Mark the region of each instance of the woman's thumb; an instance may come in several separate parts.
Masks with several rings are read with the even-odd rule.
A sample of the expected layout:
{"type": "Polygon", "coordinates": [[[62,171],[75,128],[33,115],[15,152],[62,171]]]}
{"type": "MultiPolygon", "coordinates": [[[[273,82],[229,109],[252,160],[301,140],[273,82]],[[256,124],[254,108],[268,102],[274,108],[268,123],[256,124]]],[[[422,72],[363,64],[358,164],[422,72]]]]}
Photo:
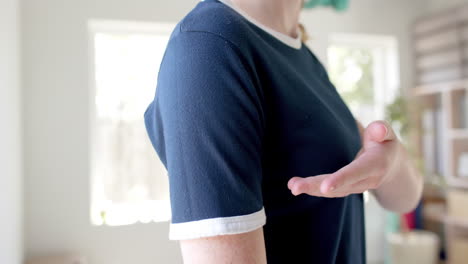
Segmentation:
{"type": "Polygon", "coordinates": [[[392,140],[396,137],[395,136],[392,129],[389,124],[385,121],[375,121],[371,123],[370,123],[365,130],[364,137],[364,141],[372,141],[376,142],[381,143],[388,140],[392,140]]]}

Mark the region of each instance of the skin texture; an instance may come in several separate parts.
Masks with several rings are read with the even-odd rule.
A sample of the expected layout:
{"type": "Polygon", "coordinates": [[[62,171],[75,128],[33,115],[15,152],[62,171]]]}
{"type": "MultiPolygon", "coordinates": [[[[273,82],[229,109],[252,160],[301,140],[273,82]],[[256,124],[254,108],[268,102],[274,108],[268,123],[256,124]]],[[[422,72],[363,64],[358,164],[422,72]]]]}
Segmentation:
{"type": "Polygon", "coordinates": [[[262,264],[266,263],[266,257],[265,246],[262,229],[257,229],[257,230],[243,234],[219,236],[190,240],[181,241],[181,247],[183,254],[184,263],[189,264],[209,264],[214,263],[219,264],[242,263],[262,264]]]}
{"type": "MultiPolygon", "coordinates": [[[[371,124],[365,129],[358,123],[360,129],[363,147],[353,162],[334,173],[305,178],[293,177],[284,188],[289,188],[294,196],[304,193],[309,195],[329,197],[340,197],[369,190],[374,194],[381,205],[386,209],[397,212],[407,212],[415,207],[420,198],[422,190],[422,178],[410,162],[406,150],[396,138],[391,128],[385,122],[377,121],[371,124]]],[[[266,263],[265,246],[262,227],[254,231],[246,233],[180,241],[184,263],[197,264],[219,264],[230,263],[261,264],[266,263]]],[[[295,37],[298,24],[300,11],[304,0],[231,0],[234,4],[261,23],[279,32],[295,37]]]]}

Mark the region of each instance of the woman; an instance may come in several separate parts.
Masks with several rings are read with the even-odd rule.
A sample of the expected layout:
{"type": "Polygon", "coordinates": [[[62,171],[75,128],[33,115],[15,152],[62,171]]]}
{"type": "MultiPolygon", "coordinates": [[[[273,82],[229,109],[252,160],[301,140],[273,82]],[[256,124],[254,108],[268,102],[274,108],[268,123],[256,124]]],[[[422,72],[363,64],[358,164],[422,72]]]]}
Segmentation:
{"type": "Polygon", "coordinates": [[[298,20],[304,0],[206,0],[201,2],[178,24],[171,37],[160,69],[155,98],[144,115],[149,136],[159,157],[168,170],[172,213],[169,239],[180,240],[184,263],[291,263],[365,263],[364,215],[362,193],[370,189],[384,208],[398,212],[407,212],[415,207],[421,195],[422,179],[410,162],[406,152],[395,136],[390,126],[382,121],[373,122],[365,129],[356,121],[330,81],[324,68],[313,53],[302,43],[298,20]]]}

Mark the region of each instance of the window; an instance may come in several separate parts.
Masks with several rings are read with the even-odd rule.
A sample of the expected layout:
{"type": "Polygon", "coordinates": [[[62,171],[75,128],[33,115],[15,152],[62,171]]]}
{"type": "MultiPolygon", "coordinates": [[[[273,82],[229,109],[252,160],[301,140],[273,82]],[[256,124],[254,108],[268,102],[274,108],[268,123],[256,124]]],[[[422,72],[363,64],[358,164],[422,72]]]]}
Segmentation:
{"type": "Polygon", "coordinates": [[[328,57],[330,78],[335,85],[357,119],[361,121],[364,126],[373,121],[379,119],[384,119],[385,115],[385,107],[393,101],[398,93],[399,86],[397,42],[394,37],[386,36],[377,36],[346,34],[336,34],[331,37],[331,43],[328,49],[328,57]]]}
{"type": "Polygon", "coordinates": [[[160,24],[93,20],[89,22],[91,94],[91,154],[91,220],[92,224],[123,225],[132,224],[137,222],[166,221],[170,219],[170,213],[167,172],[154,151],[147,136],[143,119],[144,111],[154,97],[158,71],[169,37],[174,25],[170,24],[160,24]]]}

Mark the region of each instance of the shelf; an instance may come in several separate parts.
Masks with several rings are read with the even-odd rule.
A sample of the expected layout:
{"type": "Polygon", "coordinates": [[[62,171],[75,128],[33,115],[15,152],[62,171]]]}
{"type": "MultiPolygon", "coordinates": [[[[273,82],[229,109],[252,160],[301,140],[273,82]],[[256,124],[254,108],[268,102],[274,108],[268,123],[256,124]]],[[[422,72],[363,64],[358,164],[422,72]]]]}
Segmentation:
{"type": "Polygon", "coordinates": [[[451,187],[459,188],[468,189],[468,178],[466,179],[458,177],[452,176],[450,177],[446,177],[447,181],[447,184],[451,187]]]}
{"type": "Polygon", "coordinates": [[[447,216],[444,218],[444,222],[447,224],[461,228],[468,228],[468,220],[457,219],[452,217],[447,216]]]}
{"type": "Polygon", "coordinates": [[[467,228],[468,230],[468,220],[454,218],[447,215],[446,209],[444,205],[442,204],[429,204],[424,207],[423,211],[423,215],[424,219],[440,223],[444,223],[453,226],[461,228],[467,228]]]}
{"type": "Polygon", "coordinates": [[[456,139],[468,139],[468,129],[452,129],[450,132],[451,138],[456,139]]]}
{"type": "Polygon", "coordinates": [[[413,94],[417,96],[431,95],[435,95],[446,91],[450,91],[467,89],[468,87],[468,79],[462,79],[464,80],[460,80],[445,82],[441,82],[432,84],[428,84],[415,87],[413,90],[413,94]]]}

